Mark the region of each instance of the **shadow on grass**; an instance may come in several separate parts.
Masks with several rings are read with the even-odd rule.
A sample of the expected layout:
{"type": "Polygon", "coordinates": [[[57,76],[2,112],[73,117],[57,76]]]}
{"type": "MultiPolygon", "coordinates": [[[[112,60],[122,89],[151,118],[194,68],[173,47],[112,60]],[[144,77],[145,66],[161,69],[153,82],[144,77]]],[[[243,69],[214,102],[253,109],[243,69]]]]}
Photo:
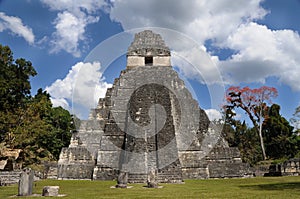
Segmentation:
{"type": "Polygon", "coordinates": [[[245,185],[239,187],[241,188],[245,188],[257,190],[287,190],[300,191],[300,182],[284,182],[280,183],[271,183],[267,184],[249,185],[245,185]]]}

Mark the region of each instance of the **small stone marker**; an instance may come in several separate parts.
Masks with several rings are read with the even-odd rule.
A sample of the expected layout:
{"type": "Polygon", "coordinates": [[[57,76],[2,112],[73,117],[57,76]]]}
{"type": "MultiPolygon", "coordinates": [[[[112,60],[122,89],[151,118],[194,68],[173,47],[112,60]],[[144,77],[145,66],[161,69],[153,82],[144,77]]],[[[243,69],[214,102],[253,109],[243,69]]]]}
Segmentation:
{"type": "Polygon", "coordinates": [[[28,196],[32,195],[32,191],[34,179],[34,171],[29,168],[26,168],[21,172],[19,181],[18,186],[18,196],[28,196]]]}
{"type": "Polygon", "coordinates": [[[147,181],[147,187],[150,188],[158,188],[157,175],[157,174],[156,170],[153,169],[149,171],[147,181]]]}
{"type": "Polygon", "coordinates": [[[121,171],[118,176],[117,182],[118,184],[117,183],[116,188],[127,188],[128,178],[128,172],[121,171]]]}
{"type": "Polygon", "coordinates": [[[43,187],[42,196],[58,196],[59,190],[59,186],[45,186],[43,187]]]}

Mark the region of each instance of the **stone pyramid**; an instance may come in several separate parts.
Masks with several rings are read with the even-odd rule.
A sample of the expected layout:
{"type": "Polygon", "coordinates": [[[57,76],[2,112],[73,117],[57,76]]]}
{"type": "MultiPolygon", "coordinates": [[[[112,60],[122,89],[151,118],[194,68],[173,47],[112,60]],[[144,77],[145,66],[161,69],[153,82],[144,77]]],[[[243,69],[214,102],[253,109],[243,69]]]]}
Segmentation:
{"type": "Polygon", "coordinates": [[[243,177],[251,172],[248,165],[242,163],[238,149],[229,147],[221,136],[217,128],[211,124],[205,112],[201,109],[188,90],[185,85],[171,65],[171,53],[160,35],[148,30],[136,34],[134,40],[127,50],[127,66],[115,80],[112,88],[107,90],[105,98],[100,99],[96,108],[92,109],[88,120],[82,121],[78,132],[73,134],[70,146],[62,150],[58,164],[58,179],[81,179],[110,180],[117,179],[119,172],[128,172],[128,182],[135,183],[146,183],[149,172],[155,171],[158,182],[179,183],[188,178],[196,179],[226,177],[243,177]]]}

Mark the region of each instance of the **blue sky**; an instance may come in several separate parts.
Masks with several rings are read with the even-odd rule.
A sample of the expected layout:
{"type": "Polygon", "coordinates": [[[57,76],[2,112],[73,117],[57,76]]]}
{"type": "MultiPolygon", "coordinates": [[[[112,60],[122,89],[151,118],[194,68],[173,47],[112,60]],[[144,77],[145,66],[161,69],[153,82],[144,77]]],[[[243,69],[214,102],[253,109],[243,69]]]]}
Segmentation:
{"type": "Polygon", "coordinates": [[[241,86],[259,87],[263,85],[272,86],[278,89],[279,96],[273,101],[281,106],[281,112],[284,117],[290,119],[296,107],[300,105],[300,22],[300,0],[192,0],[188,1],[160,0],[145,1],[141,0],[87,0],[83,1],[59,0],[0,0],[0,44],[9,46],[14,53],[15,58],[23,57],[32,62],[38,73],[31,81],[33,95],[39,87],[45,89],[51,94],[53,104],[65,107],[84,118],[88,113],[89,107],[94,107],[98,97],[103,97],[107,88],[126,66],[126,60],[124,51],[131,40],[134,32],[152,27],[156,27],[157,32],[161,33],[172,50],[172,61],[174,68],[178,71],[201,106],[213,117],[217,116],[218,104],[222,95],[222,88],[227,88],[232,85],[241,86]],[[113,61],[106,64],[105,59],[113,61]]]}

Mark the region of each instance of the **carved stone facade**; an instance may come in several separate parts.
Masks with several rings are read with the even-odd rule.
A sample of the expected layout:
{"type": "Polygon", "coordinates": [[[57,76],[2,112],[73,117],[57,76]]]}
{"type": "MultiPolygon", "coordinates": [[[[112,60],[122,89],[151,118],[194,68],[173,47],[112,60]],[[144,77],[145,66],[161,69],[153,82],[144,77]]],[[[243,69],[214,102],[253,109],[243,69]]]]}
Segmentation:
{"type": "Polygon", "coordinates": [[[136,34],[133,42],[129,48],[128,47],[127,58],[127,69],[131,69],[131,68],[143,66],[147,65],[152,66],[171,66],[170,55],[170,51],[168,47],[167,47],[159,34],[153,34],[153,32],[148,30],[144,31],[136,34]]]}
{"type": "Polygon", "coordinates": [[[95,163],[94,159],[91,152],[87,149],[87,147],[81,145],[80,140],[77,133],[73,133],[71,140],[71,143],[68,148],[63,148],[60,154],[57,171],[58,169],[58,179],[90,179],[92,178],[93,170],[95,163]]]}
{"type": "Polygon", "coordinates": [[[58,177],[62,179],[69,178],[77,179],[79,178],[99,180],[110,180],[117,179],[119,174],[127,173],[129,183],[146,183],[150,171],[155,171],[157,182],[179,183],[188,178],[196,179],[228,177],[243,177],[251,172],[248,165],[242,162],[237,148],[230,148],[223,139],[219,137],[204,111],[199,106],[185,86],[184,82],[179,77],[176,71],[172,69],[170,61],[171,52],[159,35],[147,30],[136,34],[134,40],[128,49],[127,58],[127,67],[114,82],[112,88],[108,89],[105,98],[100,99],[97,107],[91,111],[89,120],[82,121],[80,129],[73,137],[69,148],[63,148],[58,165],[58,177]]]}

